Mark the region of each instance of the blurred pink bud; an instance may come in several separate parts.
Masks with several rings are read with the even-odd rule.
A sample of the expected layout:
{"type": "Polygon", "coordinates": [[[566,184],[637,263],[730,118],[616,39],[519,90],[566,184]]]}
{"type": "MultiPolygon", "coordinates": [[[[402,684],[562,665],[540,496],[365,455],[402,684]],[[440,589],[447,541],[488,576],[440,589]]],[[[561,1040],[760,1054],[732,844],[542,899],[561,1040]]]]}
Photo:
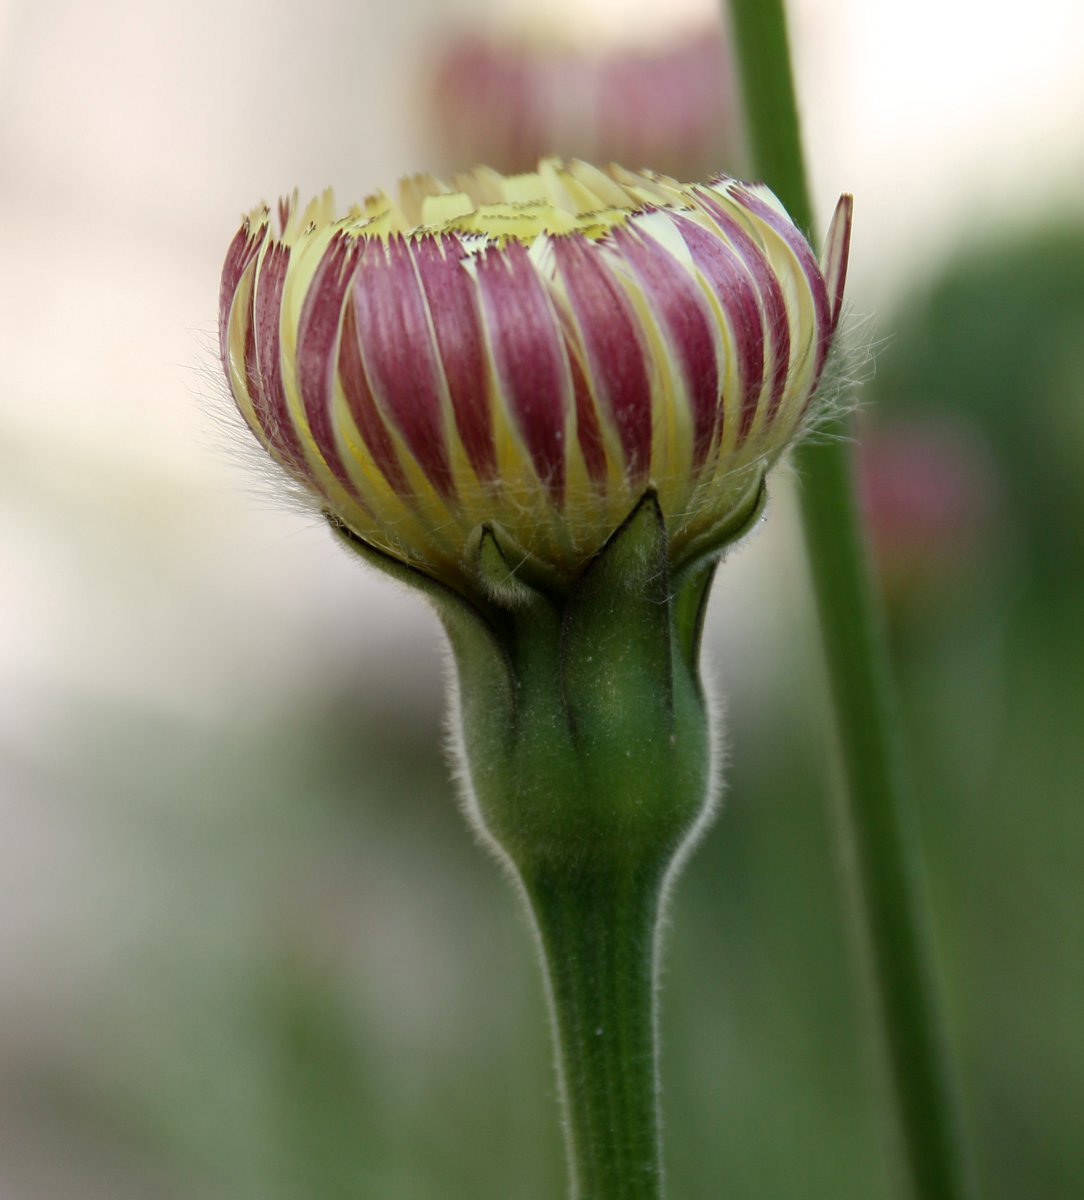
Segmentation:
{"type": "Polygon", "coordinates": [[[877,564],[889,595],[899,597],[953,582],[982,553],[983,541],[994,515],[996,491],[993,464],[977,432],[957,422],[895,423],[864,430],[860,444],[859,463],[861,497],[868,521],[877,564]]]}
{"type": "Polygon", "coordinates": [[[652,167],[679,178],[704,178],[737,161],[739,134],[729,59],[720,29],[714,26],[658,48],[631,47],[594,49],[542,42],[525,34],[460,35],[437,55],[431,106],[435,150],[451,164],[485,162],[506,173],[532,170],[538,158],[552,154],[600,163],[612,161],[652,167]]]}

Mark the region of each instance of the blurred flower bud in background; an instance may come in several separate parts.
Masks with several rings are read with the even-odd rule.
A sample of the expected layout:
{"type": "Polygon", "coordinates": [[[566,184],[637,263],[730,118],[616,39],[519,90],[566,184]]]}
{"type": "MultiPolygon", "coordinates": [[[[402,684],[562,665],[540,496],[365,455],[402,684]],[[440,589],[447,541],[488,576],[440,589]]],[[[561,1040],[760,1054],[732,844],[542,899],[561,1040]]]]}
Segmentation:
{"type": "Polygon", "coordinates": [[[649,166],[680,178],[705,178],[723,169],[740,174],[740,127],[730,65],[722,30],[715,21],[689,29],[670,29],[649,44],[622,36],[585,36],[572,26],[558,33],[521,27],[455,33],[435,52],[430,101],[430,130],[435,158],[445,167],[485,161],[506,174],[531,170],[538,157],[552,153],[597,162],[619,161],[635,168],[649,166]]]}
{"type": "Polygon", "coordinates": [[[861,439],[858,458],[860,492],[883,589],[891,605],[936,602],[949,590],[956,590],[977,579],[976,567],[989,550],[989,540],[998,505],[995,466],[981,433],[963,418],[920,418],[868,421],[861,439]]]}

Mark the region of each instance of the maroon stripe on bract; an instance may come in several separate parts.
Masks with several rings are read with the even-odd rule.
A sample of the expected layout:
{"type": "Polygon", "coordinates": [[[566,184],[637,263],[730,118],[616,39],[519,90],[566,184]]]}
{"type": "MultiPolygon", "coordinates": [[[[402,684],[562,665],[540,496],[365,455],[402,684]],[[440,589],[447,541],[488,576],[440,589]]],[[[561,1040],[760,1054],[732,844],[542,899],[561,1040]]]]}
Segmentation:
{"type": "Polygon", "coordinates": [[[219,306],[219,338],[221,359],[228,376],[228,346],[229,320],[234,298],[242,277],[256,255],[266,234],[266,226],[262,225],[254,235],[247,220],[238,231],[228,249],[221,276],[219,306]]]}
{"type": "Polygon", "coordinates": [[[335,232],[315,272],[304,301],[299,322],[297,353],[297,373],[298,387],[313,440],[330,471],[350,493],[356,495],[356,491],[343,464],[337,448],[332,418],[333,379],[336,360],[335,349],[345,297],[356,265],[356,247],[340,232],[335,232]]]}
{"type": "Polygon", "coordinates": [[[383,415],[399,431],[409,451],[435,489],[446,498],[454,493],[443,415],[443,393],[434,340],[425,303],[407,244],[398,234],[384,242],[375,240],[364,242],[351,295],[368,383],[383,415]]]}
{"type": "Polygon", "coordinates": [[[262,430],[263,426],[257,407],[261,402],[261,386],[257,358],[254,311],[255,292],[253,287],[248,292],[243,318],[245,322],[244,333],[244,359],[245,387],[257,420],[262,430]]]}
{"type": "Polygon", "coordinates": [[[432,323],[460,438],[473,469],[484,481],[494,480],[497,471],[484,349],[476,286],[463,265],[466,252],[457,238],[445,235],[440,237],[425,237],[411,244],[411,248],[432,323]]]}
{"type": "Polygon", "coordinates": [[[830,344],[832,325],[826,286],[818,264],[806,239],[789,220],[754,194],[735,184],[728,189],[730,196],[756,217],[780,235],[798,259],[813,299],[816,327],[815,339],[816,357],[812,380],[814,386],[819,378],[830,344]]]}
{"type": "Polygon", "coordinates": [[[512,240],[502,249],[490,248],[477,257],[477,278],[492,355],[502,398],[519,430],[538,476],[543,480],[557,504],[563,499],[565,483],[565,435],[570,402],[567,363],[563,344],[548,297],[524,246],[512,240]]]}
{"type": "Polygon", "coordinates": [[[763,253],[749,234],[718,202],[706,189],[696,189],[697,201],[723,233],[748,271],[758,292],[763,311],[762,327],[771,348],[774,364],[772,371],[767,417],[770,421],[777,412],[785,390],[790,371],[791,342],[790,323],[785,300],[779,281],[763,253]]]}
{"type": "Polygon", "coordinates": [[[594,400],[590,392],[584,372],[574,352],[569,350],[568,359],[571,372],[577,420],[577,438],[589,477],[596,486],[605,484],[607,473],[606,456],[594,400]]]}
{"type": "Polygon", "coordinates": [[[304,474],[308,473],[298,437],[288,411],[282,374],[280,329],[282,293],[290,258],[289,248],[278,242],[270,246],[261,263],[257,278],[253,302],[256,366],[258,392],[250,392],[257,417],[269,441],[287,464],[304,474]]]}
{"type": "Polygon", "coordinates": [[[604,400],[624,451],[626,470],[638,486],[646,482],[651,463],[652,433],[652,395],[643,348],[631,309],[619,285],[602,260],[599,249],[576,235],[555,238],[554,247],[559,272],[564,281],[586,353],[591,394],[604,400]]]}
{"type": "Polygon", "coordinates": [[[673,218],[698,270],[709,285],[729,323],[733,337],[742,389],[738,435],[739,444],[747,436],[756,414],[764,376],[764,327],[753,281],[741,260],[726,243],[693,221],[675,213],[673,218]]]}
{"type": "Polygon", "coordinates": [[[410,490],[397,457],[391,437],[379,413],[366,377],[362,359],[353,297],[348,297],[345,309],[338,367],[340,379],[346,401],[358,430],[377,466],[393,490],[402,497],[407,496],[410,490]]]}
{"type": "Polygon", "coordinates": [[[707,457],[718,429],[721,413],[721,390],[714,338],[700,287],[694,277],[660,244],[627,229],[619,228],[613,233],[614,243],[636,273],[649,303],[657,315],[680,366],[689,400],[693,425],[694,467],[700,467],[707,457]]]}

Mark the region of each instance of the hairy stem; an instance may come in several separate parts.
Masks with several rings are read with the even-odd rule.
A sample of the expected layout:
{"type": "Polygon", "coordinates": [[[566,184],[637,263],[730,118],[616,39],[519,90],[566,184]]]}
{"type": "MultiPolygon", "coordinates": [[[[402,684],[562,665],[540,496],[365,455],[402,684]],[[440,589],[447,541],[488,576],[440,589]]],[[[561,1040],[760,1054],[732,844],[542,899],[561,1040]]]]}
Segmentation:
{"type": "Polygon", "coordinates": [[[538,871],[523,882],[538,930],[551,1005],[563,1097],[573,1200],[662,1200],[662,1175],[658,1104],[655,1014],[655,933],[659,915],[660,881],[655,872],[640,873],[612,861],[595,869],[538,871]]]}

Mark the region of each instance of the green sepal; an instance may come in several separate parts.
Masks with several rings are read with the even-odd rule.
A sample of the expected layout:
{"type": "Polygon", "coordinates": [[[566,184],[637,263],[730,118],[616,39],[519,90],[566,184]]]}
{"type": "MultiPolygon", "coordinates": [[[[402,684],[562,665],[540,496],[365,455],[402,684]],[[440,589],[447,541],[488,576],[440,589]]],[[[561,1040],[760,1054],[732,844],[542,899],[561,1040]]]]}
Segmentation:
{"type": "Polygon", "coordinates": [[[530,607],[537,597],[537,592],[517,571],[513,561],[504,553],[491,527],[487,525],[477,527],[468,540],[465,555],[468,562],[472,564],[477,581],[492,603],[509,612],[530,607]]]}
{"type": "Polygon", "coordinates": [[[713,527],[693,540],[685,549],[678,564],[673,570],[673,611],[678,644],[686,665],[691,672],[697,673],[708,601],[712,582],[719,563],[729,549],[746,536],[762,517],[767,501],[767,490],[764,477],[760,474],[742,502],[713,527]]]}
{"type": "Polygon", "coordinates": [[[548,565],[527,550],[499,522],[477,526],[468,539],[465,554],[467,560],[474,563],[481,584],[487,592],[496,587],[495,602],[501,602],[500,592],[506,587],[512,586],[515,594],[522,596],[520,589],[525,588],[555,600],[567,592],[567,582],[556,569],[548,565]]]}
{"type": "Polygon", "coordinates": [[[695,571],[687,572],[683,581],[675,591],[672,599],[673,617],[677,643],[686,668],[697,677],[705,621],[711,587],[719,562],[717,557],[701,563],[695,571]]]}
{"type": "Polygon", "coordinates": [[[560,660],[563,689],[580,775],[580,824],[586,840],[594,840],[594,853],[615,853],[627,862],[663,866],[700,813],[709,791],[710,741],[708,718],[696,673],[674,649],[676,631],[673,616],[667,529],[656,495],[649,491],[591,562],[569,597],[562,626],[560,660]]]}
{"type": "Polygon", "coordinates": [[[699,572],[705,564],[719,560],[726,551],[747,535],[763,515],[767,501],[767,490],[765,478],[762,472],[754,480],[741,501],[727,512],[717,523],[698,535],[685,545],[679,559],[672,564],[672,572],[676,589],[680,589],[690,576],[699,572]]]}
{"type": "Polygon", "coordinates": [[[629,716],[648,733],[671,732],[673,720],[669,576],[665,525],[655,493],[649,491],[589,564],[568,600],[561,632],[561,665],[563,686],[577,744],[589,753],[614,741],[630,738],[629,716]]]}
{"type": "MultiPolygon", "coordinates": [[[[491,760],[516,755],[521,734],[534,719],[534,710],[541,706],[544,712],[552,710],[561,713],[561,724],[568,725],[558,684],[557,654],[560,626],[560,604],[534,585],[538,576],[523,570],[519,547],[498,527],[482,526],[473,534],[468,547],[468,561],[479,587],[492,605],[499,606],[499,616],[493,627],[498,629],[517,695],[515,721],[507,732],[503,746],[491,745],[487,753],[491,760]]],[[[470,670],[462,670],[465,687],[469,682],[470,670]]]]}

